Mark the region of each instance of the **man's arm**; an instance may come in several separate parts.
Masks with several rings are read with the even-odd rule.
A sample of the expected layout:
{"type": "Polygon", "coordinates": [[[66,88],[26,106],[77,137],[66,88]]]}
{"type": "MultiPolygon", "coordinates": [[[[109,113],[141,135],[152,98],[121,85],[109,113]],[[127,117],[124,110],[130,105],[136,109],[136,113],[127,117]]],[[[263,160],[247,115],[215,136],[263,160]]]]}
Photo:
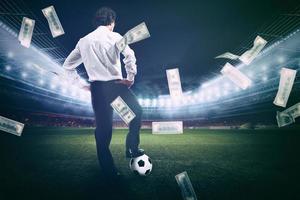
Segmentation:
{"type": "Polygon", "coordinates": [[[84,88],[88,86],[88,84],[83,80],[81,78],[78,74],[76,70],[76,69],[82,62],[82,60],[80,52],[78,42],[75,48],[69,55],[66,59],[63,65],[64,70],[64,74],[71,83],[79,83],[81,88],[84,88]]]}
{"type": "Polygon", "coordinates": [[[137,70],[136,59],[134,51],[133,51],[127,44],[125,48],[122,52],[125,58],[123,59],[123,63],[124,62],[127,75],[127,80],[130,81],[134,82],[134,78],[137,73],[137,70]]]}

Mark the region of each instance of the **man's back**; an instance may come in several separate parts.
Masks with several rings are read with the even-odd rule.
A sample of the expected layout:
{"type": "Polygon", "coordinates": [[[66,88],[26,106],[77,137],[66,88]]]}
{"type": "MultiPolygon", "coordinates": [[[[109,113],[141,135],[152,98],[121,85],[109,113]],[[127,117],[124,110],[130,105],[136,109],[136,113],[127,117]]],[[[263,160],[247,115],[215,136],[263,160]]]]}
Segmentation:
{"type": "Polygon", "coordinates": [[[89,76],[89,81],[100,80],[104,80],[102,81],[117,79],[122,79],[121,65],[120,60],[120,53],[115,46],[116,42],[120,40],[122,37],[120,34],[110,31],[104,26],[100,26],[94,31],[90,33],[78,41],[78,47],[84,64],[86,69],[89,76]]]}
{"type": "MultiPolygon", "coordinates": [[[[105,26],[99,26],[96,30],[90,33],[84,37],[80,39],[75,48],[70,54],[65,61],[63,66],[67,74],[72,80],[76,80],[80,78],[76,72],[75,68],[83,62],[89,78],[89,82],[98,81],[107,81],[112,80],[123,79],[122,74],[120,59],[120,53],[115,44],[123,37],[119,34],[110,30],[105,26]]],[[[124,56],[123,62],[124,62],[128,80],[133,81],[135,75],[137,71],[136,66],[136,59],[133,50],[127,45],[123,51],[121,52],[124,56]]]]}

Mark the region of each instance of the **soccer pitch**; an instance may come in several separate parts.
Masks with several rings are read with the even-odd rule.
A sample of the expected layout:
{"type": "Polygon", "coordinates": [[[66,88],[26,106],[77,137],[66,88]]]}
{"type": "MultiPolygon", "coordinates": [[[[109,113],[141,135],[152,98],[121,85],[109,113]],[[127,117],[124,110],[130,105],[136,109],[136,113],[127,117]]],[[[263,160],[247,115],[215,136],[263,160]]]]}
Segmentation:
{"type": "Polygon", "coordinates": [[[124,152],[124,142],[127,130],[114,130],[111,148],[117,166],[123,175],[122,183],[119,188],[107,188],[97,160],[93,129],[67,128],[26,128],[21,138],[2,132],[0,136],[0,199],[121,199],[139,200],[144,199],[182,199],[180,190],[174,177],[176,174],[187,171],[199,200],[200,199],[299,199],[299,168],[300,138],[299,129],[249,130],[184,130],[184,134],[178,135],[152,135],[150,130],[141,130],[141,146],[153,160],[153,170],[151,175],[147,177],[140,177],[133,174],[129,169],[129,160],[125,159],[124,152]]]}

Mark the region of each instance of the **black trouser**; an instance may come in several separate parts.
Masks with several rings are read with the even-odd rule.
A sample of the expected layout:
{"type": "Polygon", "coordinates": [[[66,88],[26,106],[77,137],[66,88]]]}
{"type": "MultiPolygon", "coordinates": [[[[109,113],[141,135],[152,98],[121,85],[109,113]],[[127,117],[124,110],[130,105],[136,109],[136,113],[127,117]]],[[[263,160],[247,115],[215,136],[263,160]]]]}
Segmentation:
{"type": "Polygon", "coordinates": [[[126,149],[138,150],[139,141],[139,133],[141,125],[141,121],[142,109],[137,100],[135,96],[130,89],[129,90],[125,84],[116,83],[116,79],[112,81],[95,81],[91,83],[91,90],[92,104],[95,115],[96,123],[96,128],[95,133],[97,152],[100,165],[105,172],[106,173],[115,173],[116,169],[114,163],[109,147],[111,141],[112,135],[112,130],[113,110],[110,104],[115,99],[119,96],[121,97],[135,114],[137,116],[129,123],[129,131],[126,138],[126,149]]]}

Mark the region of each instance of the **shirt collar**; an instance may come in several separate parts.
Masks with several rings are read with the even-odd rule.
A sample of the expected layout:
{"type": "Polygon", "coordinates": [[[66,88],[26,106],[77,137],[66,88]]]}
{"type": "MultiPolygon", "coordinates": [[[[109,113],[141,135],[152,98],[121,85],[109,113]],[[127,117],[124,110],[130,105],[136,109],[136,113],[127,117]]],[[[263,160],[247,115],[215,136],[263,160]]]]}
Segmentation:
{"type": "Polygon", "coordinates": [[[106,26],[99,26],[97,29],[99,30],[110,31],[106,26]]]}

